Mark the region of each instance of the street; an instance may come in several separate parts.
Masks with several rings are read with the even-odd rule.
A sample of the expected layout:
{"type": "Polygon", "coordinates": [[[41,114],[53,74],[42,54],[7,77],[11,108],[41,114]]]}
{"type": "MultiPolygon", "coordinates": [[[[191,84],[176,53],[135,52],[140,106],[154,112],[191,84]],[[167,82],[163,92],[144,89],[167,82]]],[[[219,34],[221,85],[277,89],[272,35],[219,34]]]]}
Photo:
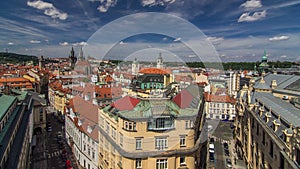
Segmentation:
{"type": "Polygon", "coordinates": [[[52,131],[47,133],[47,148],[46,153],[47,151],[48,165],[47,169],[63,169],[67,168],[66,165],[66,160],[71,160],[73,169],[77,169],[78,168],[76,164],[76,160],[75,160],[73,155],[71,149],[66,142],[65,137],[65,133],[62,127],[64,125],[60,122],[59,121],[57,117],[56,117],[52,114],[47,114],[47,123],[50,122],[52,127],[52,131]],[[57,132],[61,132],[63,137],[61,143],[59,141],[57,137],[57,132]],[[64,157],[63,156],[63,152],[66,151],[68,156],[64,157]]]}
{"type": "Polygon", "coordinates": [[[233,129],[232,130],[230,126],[231,122],[224,122],[216,120],[207,120],[208,125],[211,125],[213,128],[210,134],[209,134],[211,138],[214,138],[214,143],[213,143],[215,148],[214,151],[214,161],[208,162],[208,168],[214,168],[218,169],[225,168],[236,168],[240,169],[245,168],[245,164],[244,164],[243,160],[237,160],[236,164],[234,163],[235,155],[236,154],[234,148],[233,144],[234,142],[232,133],[233,129]],[[226,164],[227,166],[226,160],[227,158],[231,160],[233,162],[232,167],[227,167],[226,164]],[[227,152],[227,156],[225,152],[223,143],[226,143],[224,142],[228,143],[228,148],[227,152]]]}
{"type": "Polygon", "coordinates": [[[64,125],[51,113],[47,115],[47,126],[51,125],[52,131],[46,131],[46,129],[42,129],[44,130],[40,133],[37,133],[36,138],[36,145],[33,149],[33,152],[31,162],[31,168],[34,169],[66,169],[66,161],[69,160],[71,161],[71,164],[74,169],[78,169],[77,165],[76,164],[76,160],[71,150],[71,149],[66,142],[65,138],[65,134],[62,127],[64,125]],[[62,134],[62,138],[60,139],[57,138],[57,133],[59,132],[63,133],[62,134]]]}

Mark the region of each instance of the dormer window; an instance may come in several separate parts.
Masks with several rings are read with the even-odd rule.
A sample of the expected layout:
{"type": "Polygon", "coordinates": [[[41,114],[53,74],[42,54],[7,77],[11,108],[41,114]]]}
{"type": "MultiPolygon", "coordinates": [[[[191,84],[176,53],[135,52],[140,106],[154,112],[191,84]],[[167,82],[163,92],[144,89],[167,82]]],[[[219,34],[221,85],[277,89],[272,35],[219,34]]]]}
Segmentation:
{"type": "Polygon", "coordinates": [[[274,129],[275,133],[280,125],[280,121],[281,120],[277,119],[273,121],[273,131],[274,129]]]}
{"type": "Polygon", "coordinates": [[[123,124],[123,129],[127,130],[128,131],[136,131],[136,122],[134,122],[124,121],[123,124]]]}
{"type": "Polygon", "coordinates": [[[81,120],[78,119],[78,126],[81,126],[82,124],[81,120]]]}
{"type": "Polygon", "coordinates": [[[91,126],[87,126],[87,131],[90,135],[92,133],[92,129],[91,126]]]}
{"type": "Polygon", "coordinates": [[[285,143],[289,143],[290,142],[290,138],[291,138],[293,134],[293,130],[290,128],[286,129],[283,131],[283,141],[285,141],[285,143]]]}
{"type": "Polygon", "coordinates": [[[265,115],[266,119],[265,117],[265,122],[268,123],[270,118],[271,118],[271,115],[268,111],[265,115]]]}

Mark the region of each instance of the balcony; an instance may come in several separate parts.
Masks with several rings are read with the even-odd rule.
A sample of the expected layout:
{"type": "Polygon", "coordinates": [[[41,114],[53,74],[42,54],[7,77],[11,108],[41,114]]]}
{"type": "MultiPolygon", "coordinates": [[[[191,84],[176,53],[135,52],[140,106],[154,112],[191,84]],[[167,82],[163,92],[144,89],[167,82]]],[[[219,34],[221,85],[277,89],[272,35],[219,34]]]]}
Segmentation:
{"type": "Polygon", "coordinates": [[[169,117],[164,117],[162,118],[158,118],[152,119],[149,121],[148,122],[148,131],[163,131],[175,129],[174,123],[174,119],[169,117]]]}

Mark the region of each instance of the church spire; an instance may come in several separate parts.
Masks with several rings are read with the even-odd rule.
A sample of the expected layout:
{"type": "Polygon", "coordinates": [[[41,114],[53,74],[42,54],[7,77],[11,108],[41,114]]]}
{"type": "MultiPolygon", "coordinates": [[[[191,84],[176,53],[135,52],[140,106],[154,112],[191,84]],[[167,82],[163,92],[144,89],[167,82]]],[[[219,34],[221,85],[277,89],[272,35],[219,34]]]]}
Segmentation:
{"type": "Polygon", "coordinates": [[[73,46],[72,45],[72,50],[71,48],[69,59],[70,63],[69,67],[70,65],[71,69],[74,69],[75,65],[76,61],[77,63],[77,57],[76,59],[75,54],[73,46]]]}
{"type": "Polygon", "coordinates": [[[81,46],[79,56],[79,60],[83,61],[84,60],[83,51],[82,47],[81,46]]]}
{"type": "Polygon", "coordinates": [[[262,57],[262,62],[267,62],[268,58],[267,57],[267,53],[265,48],[264,51],[264,55],[262,57]]]}

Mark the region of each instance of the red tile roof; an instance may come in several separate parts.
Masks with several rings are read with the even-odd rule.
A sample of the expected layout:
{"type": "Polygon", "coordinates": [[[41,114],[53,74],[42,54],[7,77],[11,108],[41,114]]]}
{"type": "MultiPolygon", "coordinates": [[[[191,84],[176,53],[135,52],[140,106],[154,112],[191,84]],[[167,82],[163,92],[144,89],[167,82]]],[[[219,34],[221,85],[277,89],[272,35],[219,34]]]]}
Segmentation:
{"type": "Polygon", "coordinates": [[[234,104],[236,100],[228,95],[216,95],[212,94],[204,93],[204,97],[206,102],[217,102],[230,103],[234,104]]]}
{"type": "Polygon", "coordinates": [[[142,68],[139,72],[139,73],[146,74],[160,74],[165,75],[166,74],[170,74],[170,72],[167,72],[167,70],[156,68],[142,68]]]}
{"type": "Polygon", "coordinates": [[[92,103],[91,101],[87,101],[82,98],[78,96],[76,96],[70,100],[69,105],[68,107],[72,107],[73,111],[79,113],[79,117],[78,115],[76,119],[75,117],[73,121],[77,128],[88,135],[95,140],[98,140],[98,132],[97,128],[93,128],[98,125],[98,106],[93,104],[92,103]],[[77,118],[81,121],[82,125],[78,127],[78,123],[77,118]],[[90,127],[92,128],[92,132],[90,134],[88,131],[88,127],[90,127]]]}
{"type": "Polygon", "coordinates": [[[179,107],[183,109],[189,107],[189,106],[191,103],[193,99],[193,95],[189,93],[185,88],[184,90],[183,90],[172,99],[179,107]]]}
{"type": "Polygon", "coordinates": [[[121,111],[126,110],[133,110],[133,109],[140,101],[139,99],[133,98],[129,96],[126,96],[122,98],[117,100],[113,103],[112,102],[111,106],[116,108],[117,109],[121,111]]]}

